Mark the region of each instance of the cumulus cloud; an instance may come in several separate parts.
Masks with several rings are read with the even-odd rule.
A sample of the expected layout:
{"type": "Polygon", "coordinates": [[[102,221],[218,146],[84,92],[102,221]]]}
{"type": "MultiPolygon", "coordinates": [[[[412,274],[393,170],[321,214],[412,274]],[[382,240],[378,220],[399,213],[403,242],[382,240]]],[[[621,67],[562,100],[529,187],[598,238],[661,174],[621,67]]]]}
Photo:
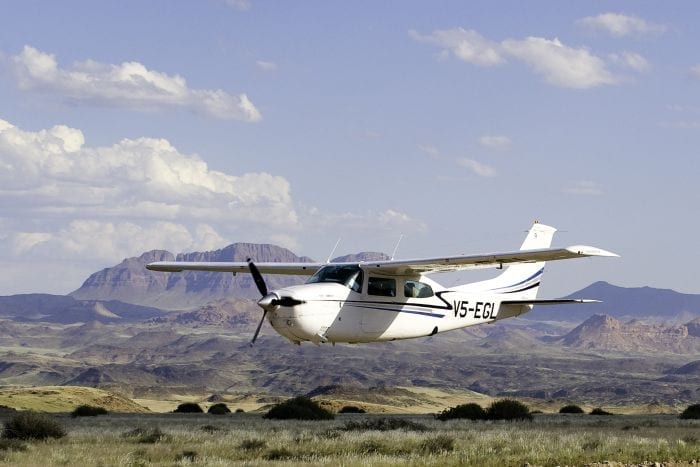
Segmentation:
{"type": "Polygon", "coordinates": [[[503,41],[502,45],[505,51],[512,56],[527,63],[535,72],[543,76],[548,83],[562,87],[580,89],[584,89],[602,85],[615,84],[620,80],[607,69],[604,61],[585,48],[575,48],[567,46],[557,39],[550,40],[538,37],[529,37],[523,40],[509,40],[503,41]]]}
{"type": "Polygon", "coordinates": [[[650,63],[640,54],[633,52],[623,52],[619,53],[615,53],[608,55],[611,62],[618,64],[637,72],[641,73],[649,71],[651,67],[650,63]]]}
{"type": "Polygon", "coordinates": [[[528,37],[524,39],[508,39],[500,42],[496,42],[485,38],[475,31],[459,29],[437,30],[429,35],[421,35],[414,31],[409,32],[417,42],[428,43],[442,48],[444,53],[463,61],[482,66],[491,66],[505,63],[508,58],[524,62],[536,73],[544,77],[546,82],[563,88],[584,89],[618,83],[620,79],[608,70],[604,60],[594,54],[584,47],[573,47],[565,45],[558,39],[548,39],[540,37],[528,37]]]}
{"type": "Polygon", "coordinates": [[[24,131],[0,119],[0,200],[7,214],[4,224],[10,223],[13,231],[6,238],[15,254],[43,251],[68,255],[88,253],[96,257],[116,259],[151,248],[171,248],[176,251],[195,248],[206,249],[222,245],[235,228],[243,227],[261,234],[295,232],[300,223],[291,198],[289,182],[284,178],[265,173],[252,173],[236,176],[213,170],[198,156],[182,154],[166,140],[149,138],[124,139],[111,146],[91,147],[85,145],[85,138],[80,130],[60,125],[41,131],[24,131]]]}
{"type": "Polygon", "coordinates": [[[456,162],[460,166],[469,170],[481,177],[494,177],[497,173],[495,169],[491,166],[482,163],[472,159],[466,158],[458,158],[456,162]]]}
{"type": "Polygon", "coordinates": [[[126,108],[138,110],[160,109],[178,107],[192,110],[199,113],[217,118],[256,122],[262,119],[260,112],[245,94],[234,95],[220,89],[191,89],[184,78],[178,75],[171,75],[150,69],[138,62],[126,62],[117,65],[101,63],[91,60],[76,63],[68,68],[61,68],[53,55],[41,51],[26,45],[21,52],[11,58],[17,83],[21,90],[49,93],[71,101],[126,108]]]}
{"type": "Polygon", "coordinates": [[[584,17],[576,21],[578,24],[592,30],[602,31],[616,37],[620,37],[632,35],[640,35],[662,33],[666,31],[667,27],[663,25],[650,22],[637,16],[618,13],[608,12],[601,15],[584,17]]]}
{"type": "Polygon", "coordinates": [[[692,78],[700,79],[700,64],[699,64],[692,66],[689,71],[692,78]]]}
{"type": "Polygon", "coordinates": [[[499,135],[485,135],[479,138],[479,145],[486,148],[493,149],[505,149],[511,146],[511,140],[507,136],[499,135]]]}
{"type": "Polygon", "coordinates": [[[500,48],[498,43],[486,39],[477,32],[473,30],[466,30],[462,28],[455,28],[457,29],[437,30],[428,35],[422,35],[413,30],[408,33],[417,41],[439,46],[452,55],[461,60],[482,66],[490,66],[497,65],[504,62],[499,50],[500,48]]]}
{"type": "Polygon", "coordinates": [[[229,6],[237,10],[242,11],[247,11],[251,9],[252,7],[250,0],[225,0],[225,3],[229,6]]]}
{"type": "Polygon", "coordinates": [[[276,71],[278,67],[278,66],[275,62],[269,61],[259,60],[255,62],[257,66],[260,70],[268,72],[276,71]]]}
{"type": "Polygon", "coordinates": [[[576,182],[571,186],[564,189],[564,193],[575,195],[584,196],[596,196],[601,195],[604,193],[602,189],[596,182],[588,180],[581,180],[576,182]]]}

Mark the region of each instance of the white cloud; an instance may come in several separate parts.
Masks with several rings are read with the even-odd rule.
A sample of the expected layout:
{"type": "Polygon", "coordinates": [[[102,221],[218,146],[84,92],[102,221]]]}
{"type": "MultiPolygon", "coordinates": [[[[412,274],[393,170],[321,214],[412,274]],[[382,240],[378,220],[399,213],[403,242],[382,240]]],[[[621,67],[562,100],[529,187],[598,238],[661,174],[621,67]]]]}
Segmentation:
{"type": "Polygon", "coordinates": [[[692,66],[689,71],[692,78],[700,79],[700,64],[699,64],[692,66]]]}
{"type": "Polygon", "coordinates": [[[25,46],[21,53],[12,57],[13,66],[18,85],[23,90],[49,93],[73,101],[140,110],[180,107],[218,118],[255,122],[261,120],[261,114],[245,94],[234,95],[222,90],[201,90],[189,88],[185,79],[178,75],[172,75],[149,69],[139,62],[125,62],[118,65],[101,63],[90,60],[75,63],[71,68],[60,68],[54,56],[38,50],[30,46],[25,46]]]}
{"type": "Polygon", "coordinates": [[[466,30],[462,28],[455,29],[441,30],[435,30],[431,35],[421,35],[414,31],[408,32],[416,41],[436,45],[451,53],[458,59],[482,66],[490,66],[497,65],[505,61],[500,55],[498,43],[486,39],[477,32],[473,30],[466,30]]]}
{"type": "Polygon", "coordinates": [[[301,226],[290,195],[290,186],[286,179],[266,173],[252,173],[236,176],[213,170],[198,156],[182,154],[166,140],[149,138],[125,139],[111,146],[87,147],[81,130],[58,125],[47,130],[24,131],[0,119],[0,204],[6,206],[4,227],[13,229],[6,236],[10,250],[19,255],[38,251],[53,255],[89,254],[97,258],[118,259],[150,248],[205,249],[221,246],[234,230],[243,228],[261,235],[295,232],[301,226]]]}
{"type": "Polygon", "coordinates": [[[431,35],[421,35],[413,30],[409,33],[416,41],[435,45],[443,49],[443,54],[452,55],[458,59],[480,66],[491,66],[504,63],[509,57],[526,63],[537,73],[543,76],[548,83],[561,87],[577,89],[583,89],[618,83],[620,79],[608,70],[604,61],[584,47],[576,48],[565,45],[558,39],[549,39],[538,37],[528,37],[522,40],[508,39],[499,43],[485,38],[475,31],[459,29],[435,30],[431,35]]]}
{"type": "Polygon", "coordinates": [[[437,159],[440,158],[440,154],[439,150],[435,147],[430,145],[418,145],[418,149],[422,152],[428,156],[433,159],[437,159]]]}
{"type": "Polygon", "coordinates": [[[596,182],[587,180],[576,181],[572,186],[564,189],[564,193],[575,195],[584,196],[596,196],[601,195],[604,193],[602,189],[596,182]]]}
{"type": "Polygon", "coordinates": [[[511,146],[512,142],[507,136],[499,135],[485,135],[479,138],[479,145],[486,148],[495,149],[505,149],[511,146]]]}
{"type": "Polygon", "coordinates": [[[557,39],[551,40],[538,37],[529,37],[523,40],[509,40],[503,41],[502,45],[505,51],[512,56],[527,63],[537,73],[543,76],[548,83],[565,88],[584,89],[602,85],[615,84],[620,80],[607,70],[604,61],[585,48],[573,48],[565,45],[557,39]]]}
{"type": "Polygon", "coordinates": [[[229,6],[240,11],[247,11],[251,9],[252,7],[250,0],[225,0],[225,3],[229,6]]]}
{"type": "Polygon", "coordinates": [[[668,30],[666,26],[647,21],[637,16],[610,12],[599,15],[586,17],[578,20],[576,23],[593,30],[600,30],[608,33],[616,37],[621,37],[631,35],[638,35],[662,33],[668,30]]]}
{"type": "Polygon", "coordinates": [[[634,52],[623,52],[619,53],[614,53],[609,55],[610,62],[616,63],[641,73],[649,71],[651,67],[650,63],[645,58],[639,54],[634,52]]]}
{"type": "Polygon", "coordinates": [[[457,164],[473,172],[477,175],[481,177],[493,177],[497,175],[495,168],[472,159],[466,158],[460,158],[456,160],[457,164]]]}
{"type": "Polygon", "coordinates": [[[255,62],[257,66],[260,70],[268,72],[276,71],[278,67],[278,66],[275,62],[269,61],[259,60],[255,62]]]}

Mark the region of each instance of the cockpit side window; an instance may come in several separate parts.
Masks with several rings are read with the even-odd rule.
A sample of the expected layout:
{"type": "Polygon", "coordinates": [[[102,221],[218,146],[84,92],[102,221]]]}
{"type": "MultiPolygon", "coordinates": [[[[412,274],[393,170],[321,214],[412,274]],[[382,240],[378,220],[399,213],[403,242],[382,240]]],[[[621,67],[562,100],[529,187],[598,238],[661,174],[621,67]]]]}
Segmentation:
{"type": "Polygon", "coordinates": [[[363,271],[357,266],[352,265],[348,266],[337,266],[329,265],[321,268],[312,276],[307,280],[306,284],[315,283],[332,282],[342,284],[356,292],[361,293],[363,281],[363,271]]]}
{"type": "Polygon", "coordinates": [[[427,284],[417,281],[413,281],[407,280],[404,284],[404,296],[408,298],[428,298],[434,296],[434,293],[431,286],[427,284]]]}
{"type": "Polygon", "coordinates": [[[371,275],[368,280],[368,294],[371,295],[381,296],[396,297],[396,280],[392,278],[372,277],[371,275]]]}

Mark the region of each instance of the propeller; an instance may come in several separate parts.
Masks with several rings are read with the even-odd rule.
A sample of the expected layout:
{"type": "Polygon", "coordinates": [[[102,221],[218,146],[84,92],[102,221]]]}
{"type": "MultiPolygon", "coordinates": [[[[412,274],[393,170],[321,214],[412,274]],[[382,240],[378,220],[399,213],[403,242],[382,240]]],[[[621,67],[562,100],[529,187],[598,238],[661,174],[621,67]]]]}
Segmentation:
{"type": "Polygon", "coordinates": [[[280,306],[290,307],[304,303],[303,301],[289,297],[279,297],[275,292],[269,293],[265,282],[258,268],[250,258],[247,258],[248,267],[255,283],[262,297],[257,303],[263,310],[263,315],[256,329],[250,345],[253,346],[258,336],[268,311],[273,311],[280,306]]]}

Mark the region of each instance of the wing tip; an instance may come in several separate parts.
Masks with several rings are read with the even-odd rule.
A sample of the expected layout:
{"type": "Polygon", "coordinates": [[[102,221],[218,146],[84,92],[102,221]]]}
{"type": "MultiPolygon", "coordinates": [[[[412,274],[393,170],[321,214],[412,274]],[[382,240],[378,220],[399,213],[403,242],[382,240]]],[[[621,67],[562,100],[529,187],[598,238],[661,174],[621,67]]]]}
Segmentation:
{"type": "Polygon", "coordinates": [[[569,252],[583,256],[589,256],[612,257],[619,257],[621,256],[613,252],[595,247],[584,245],[575,245],[566,248],[569,252]]]}

